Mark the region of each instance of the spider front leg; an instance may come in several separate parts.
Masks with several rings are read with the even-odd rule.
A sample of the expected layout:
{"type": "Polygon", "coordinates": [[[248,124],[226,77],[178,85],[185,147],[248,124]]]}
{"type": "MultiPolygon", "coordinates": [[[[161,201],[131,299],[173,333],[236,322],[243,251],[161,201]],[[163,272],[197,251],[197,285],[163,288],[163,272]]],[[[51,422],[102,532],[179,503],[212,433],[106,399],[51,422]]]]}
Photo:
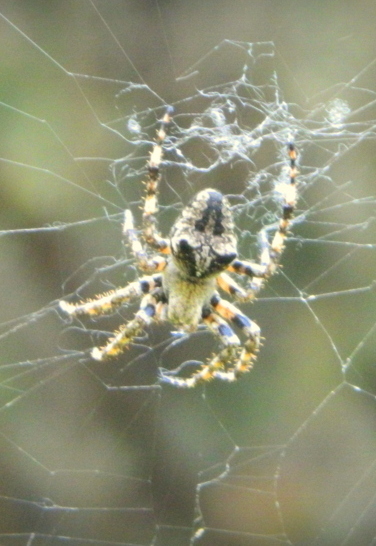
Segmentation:
{"type": "MultiPolygon", "coordinates": [[[[281,257],[285,247],[285,242],[292,219],[295,211],[297,199],[296,178],[298,172],[296,166],[297,153],[294,144],[290,143],[288,146],[288,152],[290,160],[289,171],[289,182],[278,184],[277,189],[283,200],[283,206],[282,215],[278,223],[278,227],[270,244],[266,227],[261,230],[258,237],[259,253],[259,262],[236,260],[229,265],[227,271],[248,276],[252,279],[248,287],[244,298],[244,294],[240,294],[240,299],[253,299],[257,297],[258,293],[262,288],[266,279],[273,275],[278,269],[281,257]]],[[[227,289],[231,294],[231,287],[227,289]]],[[[235,290],[235,296],[239,296],[235,290]]],[[[222,284],[226,285],[226,281],[222,284]]]]}
{"type": "Polygon", "coordinates": [[[150,158],[147,164],[148,172],[147,178],[145,182],[145,192],[143,212],[143,236],[146,243],[155,250],[165,253],[169,253],[170,249],[168,240],[162,237],[158,231],[156,215],[158,211],[158,199],[157,201],[158,186],[161,179],[160,166],[163,156],[163,145],[167,132],[167,128],[172,120],[173,107],[168,107],[161,121],[161,125],[157,133],[156,142],[151,153],[150,158]]]}
{"type": "MultiPolygon", "coordinates": [[[[148,173],[145,183],[145,192],[143,212],[143,226],[142,235],[145,242],[152,249],[167,255],[171,252],[169,240],[161,236],[157,227],[157,220],[156,215],[158,211],[158,202],[157,198],[158,186],[161,178],[160,171],[160,166],[163,155],[163,143],[166,136],[166,129],[171,121],[172,108],[168,108],[161,122],[161,126],[157,133],[156,141],[147,164],[148,173]]],[[[124,215],[123,234],[130,245],[133,254],[137,262],[138,269],[150,273],[163,270],[166,265],[166,260],[162,257],[154,257],[150,258],[142,243],[138,234],[134,227],[133,216],[130,210],[126,210],[124,215]]]]}
{"type": "MultiPolygon", "coordinates": [[[[167,264],[167,260],[164,256],[153,255],[151,258],[145,250],[136,230],[134,227],[133,216],[130,210],[126,210],[124,214],[123,234],[130,245],[132,253],[136,260],[138,269],[150,273],[163,271],[167,264]]],[[[169,244],[165,252],[170,250],[169,244]]]]}
{"type": "Polygon", "coordinates": [[[296,178],[298,171],[296,165],[297,153],[293,143],[289,143],[288,148],[288,152],[290,160],[289,179],[290,177],[289,183],[282,183],[277,186],[277,190],[281,193],[283,200],[283,212],[276,232],[271,244],[271,249],[269,253],[272,264],[273,264],[277,267],[282,253],[284,249],[284,243],[287,236],[288,230],[295,211],[297,200],[296,178]]]}

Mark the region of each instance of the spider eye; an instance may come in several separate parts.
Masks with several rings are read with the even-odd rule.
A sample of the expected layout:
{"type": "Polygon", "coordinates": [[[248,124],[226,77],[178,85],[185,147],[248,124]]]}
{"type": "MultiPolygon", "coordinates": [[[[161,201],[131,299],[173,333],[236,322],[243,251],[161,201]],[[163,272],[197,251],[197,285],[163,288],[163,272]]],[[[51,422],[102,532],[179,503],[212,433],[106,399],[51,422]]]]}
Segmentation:
{"type": "Polygon", "coordinates": [[[173,248],[173,254],[180,260],[186,263],[191,264],[194,268],[195,260],[195,251],[191,244],[189,243],[187,239],[183,238],[179,239],[175,249],[173,248]]]}
{"type": "Polygon", "coordinates": [[[178,244],[178,246],[181,252],[183,253],[192,252],[193,249],[186,239],[181,239],[178,244]]]}

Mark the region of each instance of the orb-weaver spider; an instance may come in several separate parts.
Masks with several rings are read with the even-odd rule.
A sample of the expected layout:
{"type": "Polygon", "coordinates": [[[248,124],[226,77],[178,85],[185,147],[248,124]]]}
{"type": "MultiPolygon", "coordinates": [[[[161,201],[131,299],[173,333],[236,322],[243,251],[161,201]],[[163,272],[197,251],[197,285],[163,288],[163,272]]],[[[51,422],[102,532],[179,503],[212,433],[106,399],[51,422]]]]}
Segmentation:
{"type": "Polygon", "coordinates": [[[251,369],[260,347],[260,328],[234,305],[219,295],[218,288],[242,301],[254,299],[266,280],[277,271],[284,247],[284,243],[296,206],[296,150],[292,143],[287,144],[290,166],[289,181],[278,186],[283,198],[282,213],[273,238],[269,243],[266,228],[262,229],[258,236],[260,250],[258,262],[238,260],[237,245],[232,212],[227,198],[215,189],[206,189],[199,192],[182,212],[172,227],[169,237],[165,238],[158,231],[156,217],[158,209],[157,195],[166,129],[171,121],[172,109],[168,108],[161,122],[154,147],[147,165],[148,171],[143,211],[142,242],[135,228],[131,211],[125,211],[123,232],[140,270],[147,274],[136,281],[90,301],[73,304],[66,301],[60,301],[60,308],[71,316],[87,315],[94,316],[110,312],[134,298],[141,298],[140,308],[133,319],[122,327],[103,347],[91,349],[92,359],[103,361],[120,354],[145,327],[155,320],[166,320],[174,324],[177,329],[186,332],[193,332],[201,322],[217,336],[223,345],[222,350],[188,378],[164,374],[161,379],[179,387],[193,387],[200,383],[216,378],[226,381],[233,381],[251,369]],[[243,290],[228,273],[247,276],[250,280],[248,287],[243,290]],[[246,338],[243,345],[228,323],[239,329],[246,338]]]}

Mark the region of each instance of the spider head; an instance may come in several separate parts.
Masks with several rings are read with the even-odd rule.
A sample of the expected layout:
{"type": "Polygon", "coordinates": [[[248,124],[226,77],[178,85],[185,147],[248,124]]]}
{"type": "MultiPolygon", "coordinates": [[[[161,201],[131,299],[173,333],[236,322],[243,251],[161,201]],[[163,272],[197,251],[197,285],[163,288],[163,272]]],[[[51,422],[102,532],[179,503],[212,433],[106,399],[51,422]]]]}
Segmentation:
{"type": "Polygon", "coordinates": [[[170,236],[171,240],[171,247],[173,259],[180,271],[187,276],[193,278],[205,278],[218,275],[222,271],[237,257],[237,242],[234,230],[234,224],[232,214],[228,200],[219,192],[213,189],[207,189],[198,193],[188,206],[184,209],[172,228],[170,236]]]}

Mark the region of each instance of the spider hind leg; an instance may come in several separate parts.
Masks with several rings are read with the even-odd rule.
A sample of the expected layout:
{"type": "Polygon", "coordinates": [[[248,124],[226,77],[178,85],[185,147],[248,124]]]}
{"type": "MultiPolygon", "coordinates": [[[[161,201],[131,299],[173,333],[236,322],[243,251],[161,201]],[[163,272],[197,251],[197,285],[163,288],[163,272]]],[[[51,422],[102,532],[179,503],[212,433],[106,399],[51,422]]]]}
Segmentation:
{"type": "Polygon", "coordinates": [[[135,315],[134,319],[121,327],[114,337],[110,338],[108,342],[105,346],[99,348],[95,347],[91,350],[91,355],[94,360],[101,361],[117,356],[123,352],[124,350],[138,334],[156,318],[162,314],[162,310],[165,303],[161,306],[158,305],[160,299],[155,296],[156,295],[148,294],[142,299],[139,311],[135,315]]]}
{"type": "Polygon", "coordinates": [[[163,375],[161,380],[172,385],[179,387],[191,388],[216,378],[228,382],[233,382],[242,374],[250,371],[260,346],[260,327],[241,312],[228,301],[221,299],[216,292],[210,301],[210,309],[204,308],[202,316],[203,323],[220,339],[224,348],[217,354],[212,357],[207,364],[203,365],[201,369],[188,378],[173,377],[169,375],[163,375]],[[226,321],[229,321],[248,337],[242,346],[240,341],[226,321]]]}

